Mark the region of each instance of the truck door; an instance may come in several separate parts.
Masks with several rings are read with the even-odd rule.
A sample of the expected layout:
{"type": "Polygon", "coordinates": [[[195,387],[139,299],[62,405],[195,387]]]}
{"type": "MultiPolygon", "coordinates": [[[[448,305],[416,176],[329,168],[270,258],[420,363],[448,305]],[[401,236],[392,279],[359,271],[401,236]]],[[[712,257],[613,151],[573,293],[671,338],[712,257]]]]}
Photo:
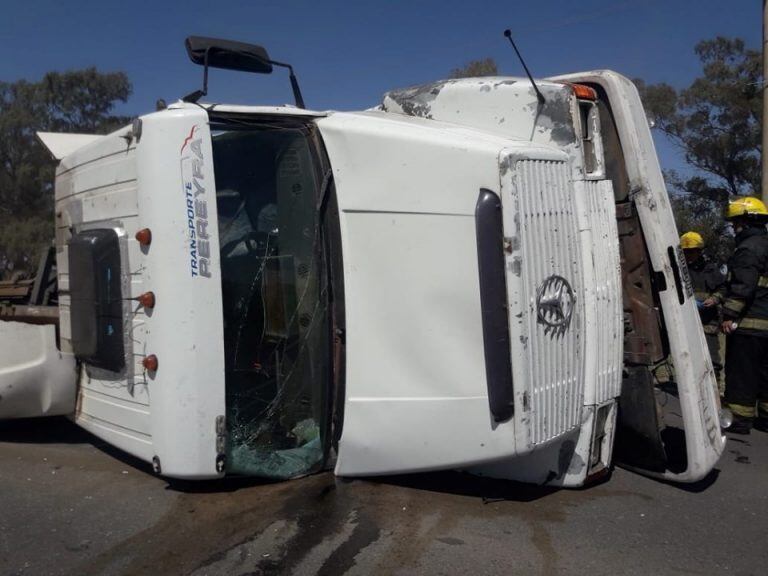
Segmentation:
{"type": "Polygon", "coordinates": [[[695,304],[686,266],[679,243],[677,230],[648,125],[638,93],[629,80],[613,72],[592,72],[564,76],[556,79],[590,85],[598,94],[606,157],[606,169],[615,191],[624,287],[625,333],[625,375],[620,402],[620,417],[616,451],[617,459],[625,466],[655,476],[682,482],[693,482],[704,478],[712,469],[723,451],[725,439],[720,431],[718,394],[713,371],[695,304]],[[680,409],[668,418],[660,417],[659,396],[667,394],[680,409]],[[661,365],[673,376],[661,384],[657,371],[661,365]]]}

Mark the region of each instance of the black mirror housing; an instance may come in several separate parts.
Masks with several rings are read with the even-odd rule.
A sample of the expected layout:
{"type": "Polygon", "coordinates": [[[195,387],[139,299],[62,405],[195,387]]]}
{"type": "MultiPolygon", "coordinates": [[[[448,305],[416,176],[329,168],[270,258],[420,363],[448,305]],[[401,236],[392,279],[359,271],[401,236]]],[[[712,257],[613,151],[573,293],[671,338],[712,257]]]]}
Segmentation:
{"type": "Polygon", "coordinates": [[[269,74],[274,70],[268,54],[264,48],[258,45],[207,37],[191,36],[186,38],[185,45],[190,59],[196,64],[218,68],[256,73],[269,74]]]}

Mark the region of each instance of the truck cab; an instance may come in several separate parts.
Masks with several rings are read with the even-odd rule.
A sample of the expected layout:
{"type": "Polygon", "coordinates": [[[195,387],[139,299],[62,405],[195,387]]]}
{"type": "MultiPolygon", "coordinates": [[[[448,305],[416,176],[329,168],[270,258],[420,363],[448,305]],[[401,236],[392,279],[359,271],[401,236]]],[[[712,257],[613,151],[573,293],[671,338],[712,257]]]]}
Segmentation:
{"type": "MultiPolygon", "coordinates": [[[[388,93],[378,108],[357,112],[317,112],[295,107],[236,106],[182,102],[137,119],[132,126],[77,146],[42,135],[60,160],[56,178],[56,249],[59,292],[57,353],[49,365],[64,366],[49,388],[66,392],[62,407],[79,425],[172,478],[203,479],[232,474],[288,479],[331,467],[342,477],[452,469],[543,484],[579,487],[609,470],[615,452],[627,466],[684,483],[704,478],[723,450],[716,385],[691,294],[668,199],[637,93],[629,81],[613,72],[593,72],[537,82],[516,78],[451,80],[388,93]],[[660,392],[679,399],[680,422],[659,418],[660,392]],[[675,381],[663,391],[653,375],[661,363],[674,366],[675,381]],[[674,454],[668,428],[679,430],[678,441],[674,454]]],[[[4,417],[43,416],[38,405],[21,403],[4,417]]],[[[15,365],[17,390],[26,367],[15,365]]],[[[0,371],[0,390],[11,381],[0,371]]]]}

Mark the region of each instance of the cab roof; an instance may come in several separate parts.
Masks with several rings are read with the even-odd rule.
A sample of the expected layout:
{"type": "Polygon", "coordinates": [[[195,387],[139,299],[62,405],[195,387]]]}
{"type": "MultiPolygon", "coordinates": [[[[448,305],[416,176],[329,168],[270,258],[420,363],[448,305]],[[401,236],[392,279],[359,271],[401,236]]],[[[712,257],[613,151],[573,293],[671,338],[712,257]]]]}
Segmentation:
{"type": "Polygon", "coordinates": [[[317,111],[304,109],[289,105],[275,106],[262,106],[238,105],[215,103],[190,103],[179,101],[168,106],[169,109],[173,110],[195,108],[202,108],[209,112],[217,112],[241,114],[276,115],[303,117],[323,117],[328,115],[328,112],[317,111]]]}

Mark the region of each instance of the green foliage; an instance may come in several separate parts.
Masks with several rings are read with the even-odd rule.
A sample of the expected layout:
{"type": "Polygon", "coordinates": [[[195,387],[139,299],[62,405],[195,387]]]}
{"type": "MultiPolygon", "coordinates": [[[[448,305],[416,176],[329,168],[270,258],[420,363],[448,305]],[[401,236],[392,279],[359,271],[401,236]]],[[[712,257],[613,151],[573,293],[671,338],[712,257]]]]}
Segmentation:
{"type": "Polygon", "coordinates": [[[131,85],[125,73],[100,73],[94,68],[59,73],[49,71],[39,83],[22,80],[12,83],[0,82],[0,276],[6,270],[19,267],[34,270],[40,247],[49,245],[53,237],[53,184],[55,164],[34,134],[38,131],[93,133],[107,133],[129,122],[129,118],[110,114],[117,102],[126,102],[131,92],[131,85]]]}
{"type": "Polygon", "coordinates": [[[9,219],[5,221],[0,220],[0,251],[8,263],[12,263],[15,271],[25,271],[30,275],[34,274],[41,256],[51,243],[54,233],[54,223],[52,217],[42,216],[32,216],[21,219],[9,219]]]}
{"type": "Polygon", "coordinates": [[[701,233],[704,237],[709,255],[719,261],[725,260],[731,249],[732,239],[724,234],[723,211],[730,195],[761,195],[761,152],[762,65],[760,52],[746,48],[742,39],[718,37],[699,42],[694,49],[702,64],[702,74],[686,88],[678,90],[665,83],[647,85],[641,80],[635,80],[647,113],[655,127],[683,150],[686,160],[694,169],[694,175],[684,179],[672,171],[665,174],[678,227],[681,233],[691,230],[701,233]]]}
{"type": "Polygon", "coordinates": [[[498,75],[498,70],[496,62],[491,57],[479,60],[474,60],[470,61],[462,67],[453,69],[450,74],[450,78],[464,78],[471,77],[494,76],[498,75]]]}
{"type": "Polygon", "coordinates": [[[679,185],[695,194],[702,194],[714,201],[724,202],[730,194],[759,195],[760,188],[762,78],[760,53],[746,48],[743,40],[718,37],[700,42],[695,47],[695,51],[701,61],[703,74],[688,87],[679,91],[667,84],[646,85],[640,80],[636,81],[647,112],[657,128],[683,149],[687,161],[702,174],[679,185]]]}
{"type": "MultiPolygon", "coordinates": [[[[726,225],[720,204],[711,200],[704,195],[691,192],[681,188],[682,183],[678,175],[673,171],[669,171],[664,174],[670,189],[670,199],[678,230],[681,235],[689,231],[695,231],[703,236],[705,243],[704,252],[714,261],[723,263],[727,260],[733,246],[732,238],[724,233],[726,225]]],[[[695,190],[697,186],[706,187],[706,182],[702,179],[691,178],[685,183],[689,188],[695,190]]]]}

